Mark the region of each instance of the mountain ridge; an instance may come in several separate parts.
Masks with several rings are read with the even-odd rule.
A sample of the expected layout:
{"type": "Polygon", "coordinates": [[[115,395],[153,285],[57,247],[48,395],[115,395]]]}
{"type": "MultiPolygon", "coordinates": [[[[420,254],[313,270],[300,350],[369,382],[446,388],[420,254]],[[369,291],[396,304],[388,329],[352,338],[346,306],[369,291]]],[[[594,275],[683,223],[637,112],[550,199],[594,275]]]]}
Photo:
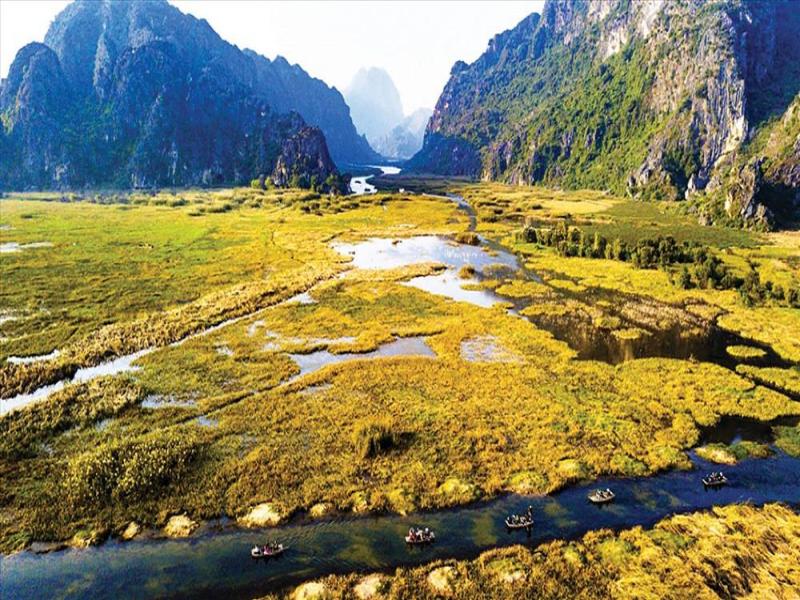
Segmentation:
{"type": "MultiPolygon", "coordinates": [[[[644,198],[682,199],[689,195],[706,220],[767,225],[774,214],[800,204],[796,188],[782,195],[733,199],[721,210],[731,168],[767,123],[783,114],[800,89],[800,17],[788,2],[758,3],[741,0],[631,3],[625,0],[548,2],[540,15],[532,13],[513,28],[494,36],[482,56],[471,64],[456,62],[427,128],[423,149],[407,164],[411,171],[470,176],[521,184],[540,183],[574,188],[593,187],[644,198]]],[[[800,163],[796,151],[789,162],[800,163]]]]}
{"type": "MultiPolygon", "coordinates": [[[[4,187],[66,187],[106,185],[130,186],[239,184],[272,171],[286,141],[309,124],[331,133],[333,160],[370,161],[378,156],[356,132],[341,94],[285,60],[272,62],[262,57],[258,59],[220,38],[206,21],[184,14],[166,2],[78,2],[68,5],[51,24],[43,43],[31,43],[19,51],[0,90],[0,112],[3,122],[4,157],[0,157],[0,184],[4,187]],[[301,110],[310,116],[307,122],[299,115],[301,110]]],[[[315,180],[324,181],[337,169],[326,152],[300,164],[326,164],[315,180]]],[[[308,148],[320,149],[315,136],[305,136],[308,148]]]]}

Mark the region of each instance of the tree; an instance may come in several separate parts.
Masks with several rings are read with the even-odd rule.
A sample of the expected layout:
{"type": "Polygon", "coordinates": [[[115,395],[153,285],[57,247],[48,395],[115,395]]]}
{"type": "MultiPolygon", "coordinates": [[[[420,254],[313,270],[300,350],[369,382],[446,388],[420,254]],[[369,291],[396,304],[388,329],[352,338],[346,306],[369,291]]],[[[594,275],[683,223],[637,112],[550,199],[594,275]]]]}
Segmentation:
{"type": "Polygon", "coordinates": [[[683,265],[680,272],[679,279],[679,283],[680,287],[684,289],[690,289],[692,282],[691,276],[687,267],[683,265]]]}

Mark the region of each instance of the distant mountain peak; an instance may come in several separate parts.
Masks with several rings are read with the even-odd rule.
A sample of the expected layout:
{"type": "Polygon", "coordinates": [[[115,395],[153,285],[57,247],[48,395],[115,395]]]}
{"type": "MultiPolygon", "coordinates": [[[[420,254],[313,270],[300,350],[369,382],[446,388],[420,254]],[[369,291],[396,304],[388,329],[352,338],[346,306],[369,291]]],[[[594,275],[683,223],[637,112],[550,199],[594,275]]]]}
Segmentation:
{"type": "Polygon", "coordinates": [[[390,75],[384,69],[376,67],[368,67],[359,69],[344,94],[351,111],[351,115],[358,131],[366,136],[370,142],[376,141],[393,129],[403,118],[403,110],[400,95],[390,75]]]}

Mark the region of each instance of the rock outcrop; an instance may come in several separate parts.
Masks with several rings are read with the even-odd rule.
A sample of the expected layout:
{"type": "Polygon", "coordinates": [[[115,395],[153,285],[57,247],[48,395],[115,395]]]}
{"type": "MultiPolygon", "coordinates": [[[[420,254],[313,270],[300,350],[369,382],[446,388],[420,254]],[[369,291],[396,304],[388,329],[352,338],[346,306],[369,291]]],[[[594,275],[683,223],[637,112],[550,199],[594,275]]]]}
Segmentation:
{"type": "MultiPolygon", "coordinates": [[[[535,183],[608,189],[642,198],[675,199],[703,192],[707,186],[728,181],[727,172],[766,127],[786,111],[797,92],[800,73],[800,14],[790,1],[752,2],[737,0],[709,3],[700,0],[633,2],[622,0],[547,0],[541,15],[532,14],[512,29],[493,37],[485,53],[472,64],[456,63],[427,128],[423,149],[407,165],[413,171],[464,175],[514,183],[535,183]]],[[[786,167],[784,180],[792,181],[792,166],[786,167]]]]}
{"type": "Polygon", "coordinates": [[[248,513],[241,517],[238,521],[243,527],[264,527],[277,525],[283,521],[284,517],[279,511],[277,507],[270,503],[262,503],[252,508],[248,513]]]}
{"type": "Polygon", "coordinates": [[[4,152],[0,158],[0,188],[115,186],[214,185],[249,182],[253,177],[273,170],[283,142],[306,126],[304,118],[330,132],[340,159],[355,162],[377,156],[357,134],[340,93],[280,59],[273,62],[224,42],[206,22],[185,14],[163,1],[102,2],[77,1],[67,7],[52,23],[43,44],[30,44],[18,52],[0,92],[4,152]]]}
{"type": "Polygon", "coordinates": [[[304,127],[284,141],[271,178],[274,184],[279,187],[299,187],[317,189],[327,192],[346,193],[348,184],[339,174],[328,153],[325,138],[320,129],[313,127],[304,127]]]}
{"type": "Polygon", "coordinates": [[[426,125],[433,111],[421,107],[404,117],[400,95],[389,73],[382,69],[372,67],[359,70],[344,93],[351,110],[352,118],[358,130],[364,134],[373,148],[384,157],[395,160],[411,158],[421,147],[426,125]]]}
{"type": "Polygon", "coordinates": [[[760,224],[768,224],[772,216],[766,207],[758,202],[758,198],[762,190],[763,177],[762,170],[763,159],[755,158],[733,172],[726,194],[725,209],[729,215],[739,217],[744,221],[760,224]]]}
{"type": "Polygon", "coordinates": [[[389,74],[383,69],[373,67],[359,69],[345,92],[348,104],[351,109],[353,120],[358,130],[365,134],[368,140],[373,143],[389,132],[393,127],[401,122],[403,118],[403,109],[399,93],[389,74]]]}
{"type": "Polygon", "coordinates": [[[171,516],[163,529],[165,535],[172,538],[182,538],[189,537],[197,528],[200,525],[185,514],[171,516]]]}

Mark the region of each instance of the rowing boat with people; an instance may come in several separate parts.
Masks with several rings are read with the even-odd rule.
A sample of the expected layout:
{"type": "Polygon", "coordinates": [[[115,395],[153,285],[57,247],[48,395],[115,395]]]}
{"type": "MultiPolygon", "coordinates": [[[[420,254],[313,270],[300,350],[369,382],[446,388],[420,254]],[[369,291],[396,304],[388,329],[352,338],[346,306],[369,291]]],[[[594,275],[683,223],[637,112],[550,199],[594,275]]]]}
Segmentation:
{"type": "Polygon", "coordinates": [[[588,495],[589,501],[595,504],[604,504],[612,502],[615,498],[615,493],[608,488],[604,490],[600,489],[595,490],[588,495]]]}
{"type": "Polygon", "coordinates": [[[706,487],[716,488],[724,486],[728,484],[728,480],[726,476],[721,472],[713,472],[707,476],[702,479],[702,484],[706,487]]]}
{"type": "Polygon", "coordinates": [[[280,556],[285,552],[286,548],[287,547],[282,544],[274,542],[263,546],[256,545],[251,548],[251,558],[270,558],[280,556]]]}
{"type": "Polygon", "coordinates": [[[422,529],[420,528],[410,528],[405,538],[406,543],[410,545],[424,545],[433,543],[435,540],[435,533],[431,530],[427,528],[422,529]]]}

